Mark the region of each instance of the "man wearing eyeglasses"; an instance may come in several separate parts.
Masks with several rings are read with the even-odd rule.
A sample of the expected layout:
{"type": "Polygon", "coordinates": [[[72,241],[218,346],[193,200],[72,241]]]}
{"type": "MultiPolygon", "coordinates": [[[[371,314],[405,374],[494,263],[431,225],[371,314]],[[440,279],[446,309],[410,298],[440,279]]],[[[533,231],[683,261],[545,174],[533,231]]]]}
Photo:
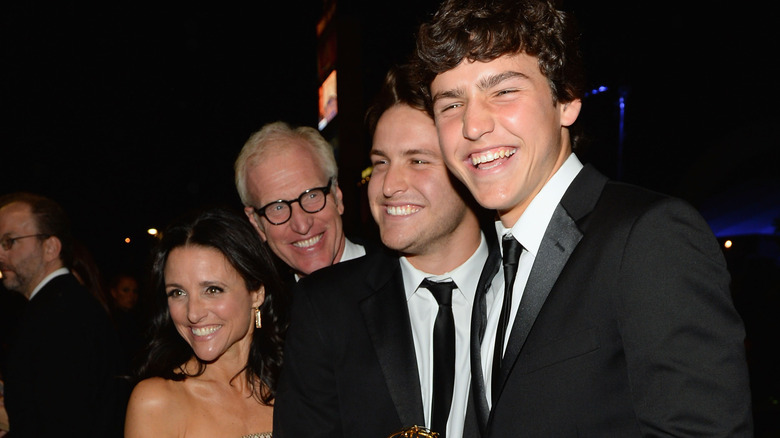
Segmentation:
{"type": "Polygon", "coordinates": [[[277,121],[266,125],[247,140],[235,163],[235,178],[236,186],[247,216],[263,240],[267,242],[275,254],[293,270],[297,280],[320,268],[364,255],[365,248],[347,239],[343,231],[341,215],[344,210],[341,191],[337,184],[337,166],[331,145],[314,128],[304,127],[294,128],[284,122],[277,121]]]}
{"type": "Polygon", "coordinates": [[[5,370],[5,406],[9,415],[10,438],[55,436],[112,437],[121,435],[127,389],[118,379],[122,362],[118,339],[107,313],[92,294],[83,287],[67,268],[72,260],[72,242],[66,216],[61,207],[50,199],[30,193],[14,193],[0,197],[0,268],[3,284],[7,289],[21,293],[29,300],[14,331],[5,370]]]}

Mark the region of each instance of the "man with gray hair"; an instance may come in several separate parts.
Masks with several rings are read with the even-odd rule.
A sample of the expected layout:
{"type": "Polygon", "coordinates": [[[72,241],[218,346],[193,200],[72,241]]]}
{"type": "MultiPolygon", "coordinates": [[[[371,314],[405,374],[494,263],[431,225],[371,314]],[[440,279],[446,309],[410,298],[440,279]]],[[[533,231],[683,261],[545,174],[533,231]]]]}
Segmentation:
{"type": "Polygon", "coordinates": [[[324,139],[316,129],[309,127],[292,127],[285,122],[277,121],[266,125],[250,137],[243,147],[235,163],[235,178],[236,186],[247,216],[263,240],[267,242],[275,254],[292,269],[297,280],[320,268],[364,255],[365,248],[347,239],[343,231],[341,215],[344,209],[341,191],[338,186],[337,177],[338,169],[331,145],[324,139]]]}

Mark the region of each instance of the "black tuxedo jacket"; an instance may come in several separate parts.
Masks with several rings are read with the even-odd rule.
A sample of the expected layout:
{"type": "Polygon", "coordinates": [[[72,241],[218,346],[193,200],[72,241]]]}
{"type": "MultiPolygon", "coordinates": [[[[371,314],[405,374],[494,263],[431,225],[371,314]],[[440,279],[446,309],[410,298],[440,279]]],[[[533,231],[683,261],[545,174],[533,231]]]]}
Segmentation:
{"type": "MultiPolygon", "coordinates": [[[[284,366],[276,396],[274,420],[274,437],[370,437],[383,438],[403,428],[425,424],[417,362],[398,255],[388,250],[379,250],[357,259],[340,263],[318,271],[299,281],[293,293],[293,312],[285,346],[284,366]]],[[[476,423],[467,418],[466,436],[476,435],[476,423]]]]}
{"type": "Polygon", "coordinates": [[[118,378],[121,371],[122,359],[117,336],[106,311],[98,302],[71,274],[55,277],[30,300],[17,328],[8,359],[5,389],[6,403],[11,431],[10,436],[14,438],[55,436],[60,437],[121,437],[125,403],[129,390],[118,378]]]}
{"type": "Polygon", "coordinates": [[[751,405],[745,356],[743,324],[732,303],[727,269],[719,245],[699,213],[682,201],[609,180],[587,165],[572,183],[552,217],[531,272],[508,342],[500,376],[502,390],[489,413],[480,361],[479,343],[485,327],[484,296],[476,298],[472,330],[472,392],[483,437],[621,437],[660,436],[691,437],[752,437],[751,405]]]}

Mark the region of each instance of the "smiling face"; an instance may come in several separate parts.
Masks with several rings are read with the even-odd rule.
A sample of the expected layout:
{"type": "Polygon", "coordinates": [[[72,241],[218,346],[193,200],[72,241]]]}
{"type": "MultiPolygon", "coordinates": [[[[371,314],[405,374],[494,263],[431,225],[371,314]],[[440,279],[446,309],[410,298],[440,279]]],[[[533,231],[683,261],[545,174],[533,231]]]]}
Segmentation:
{"type": "Polygon", "coordinates": [[[478,225],[474,214],[453,187],[451,178],[442,159],[433,122],[424,112],[405,105],[396,105],[384,112],[379,120],[374,134],[371,155],[373,170],[368,186],[368,197],[372,214],[379,227],[382,241],[388,247],[399,251],[407,257],[413,265],[430,273],[436,273],[433,268],[423,269],[424,264],[434,260],[453,260],[452,253],[470,255],[474,249],[460,251],[460,246],[469,247],[479,240],[478,225]]]}
{"type": "Polygon", "coordinates": [[[208,362],[218,359],[226,353],[232,354],[244,361],[248,357],[254,325],[254,308],[263,303],[265,290],[248,291],[244,280],[221,252],[213,248],[193,245],[174,248],[169,254],[164,270],[165,290],[168,297],[168,305],[171,317],[178,332],[192,348],[197,357],[208,362]]]}
{"type": "Polygon", "coordinates": [[[464,59],[457,67],[436,76],[431,85],[431,91],[434,101],[434,114],[443,154],[448,167],[469,189],[480,204],[488,208],[497,210],[505,226],[514,224],[531,201],[571,153],[571,145],[567,128],[577,119],[581,105],[580,99],[565,103],[554,103],[549,83],[540,71],[536,57],[522,53],[515,55],[504,55],[489,62],[471,62],[464,59]]]}
{"type": "MultiPolygon", "coordinates": [[[[338,186],[333,186],[327,198],[325,207],[319,212],[309,213],[302,211],[298,203],[292,204],[292,215],[288,222],[278,225],[271,224],[267,219],[256,214],[250,206],[244,210],[251,222],[262,238],[277,255],[300,276],[305,276],[316,270],[333,264],[340,260],[345,244],[341,216],[343,212],[342,194],[338,186]]],[[[326,186],[331,175],[327,175],[318,165],[314,154],[297,139],[288,139],[284,146],[268,152],[259,162],[247,171],[247,189],[256,207],[262,207],[271,202],[279,200],[295,200],[306,190],[326,186]]]]}

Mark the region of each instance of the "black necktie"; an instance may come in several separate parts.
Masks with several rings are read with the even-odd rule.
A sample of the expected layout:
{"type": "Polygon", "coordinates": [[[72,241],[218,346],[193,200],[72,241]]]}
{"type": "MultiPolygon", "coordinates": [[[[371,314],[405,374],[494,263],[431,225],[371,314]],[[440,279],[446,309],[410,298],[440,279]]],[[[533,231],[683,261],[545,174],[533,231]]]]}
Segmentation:
{"type": "Polygon", "coordinates": [[[452,311],[452,291],[456,286],[453,281],[435,282],[425,279],[420,285],[430,291],[438,303],[439,307],[434,326],[433,335],[433,386],[431,430],[438,433],[440,438],[445,438],[447,422],[452,400],[455,374],[455,326],[452,311]]]}
{"type": "Polygon", "coordinates": [[[503,354],[504,342],[511,311],[512,295],[514,282],[517,270],[518,263],[523,247],[515,238],[510,235],[506,235],[502,240],[503,252],[503,265],[505,284],[504,297],[499,320],[493,359],[493,366],[491,382],[492,399],[495,402],[499,392],[500,371],[503,354]]]}

